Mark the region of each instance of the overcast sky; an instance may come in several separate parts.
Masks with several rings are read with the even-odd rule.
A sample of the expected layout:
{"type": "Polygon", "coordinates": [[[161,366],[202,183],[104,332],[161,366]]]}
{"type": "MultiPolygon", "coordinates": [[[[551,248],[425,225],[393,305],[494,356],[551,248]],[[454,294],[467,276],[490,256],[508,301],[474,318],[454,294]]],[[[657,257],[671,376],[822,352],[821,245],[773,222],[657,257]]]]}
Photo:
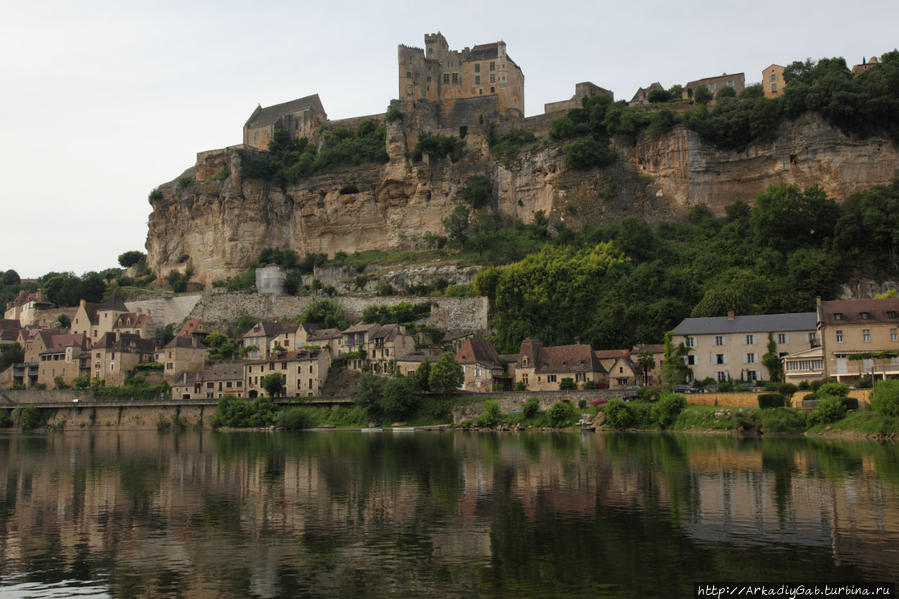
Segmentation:
{"type": "Polygon", "coordinates": [[[614,91],[617,99],[630,99],[637,88],[658,80],[665,86],[726,72],[745,72],[747,83],[760,81],[762,68],[809,57],[844,56],[850,65],[899,46],[899,1],[883,0],[864,2],[677,2],[653,0],[638,2],[424,2],[293,2],[243,1],[145,2],[84,0],[77,2],[0,2],[0,270],[14,268],[25,278],[53,271],[83,272],[116,266],[120,252],[145,248],[149,191],[193,165],[196,152],[241,143],[242,125],[258,103],[267,106],[318,92],[330,119],[382,112],[397,94],[396,44],[423,46],[424,33],[442,31],[452,50],[501,39],[525,75],[526,115],[540,114],[545,102],[570,98],[576,82],[588,80],[614,91]]]}

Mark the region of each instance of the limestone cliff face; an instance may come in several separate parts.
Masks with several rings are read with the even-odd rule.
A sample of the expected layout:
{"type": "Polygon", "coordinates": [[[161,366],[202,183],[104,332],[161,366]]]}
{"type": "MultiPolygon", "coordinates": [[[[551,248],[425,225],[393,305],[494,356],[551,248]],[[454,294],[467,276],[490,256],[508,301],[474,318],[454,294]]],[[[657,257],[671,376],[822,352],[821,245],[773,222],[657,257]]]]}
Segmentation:
{"type": "Polygon", "coordinates": [[[627,150],[628,158],[640,174],[650,177],[655,181],[660,192],[679,204],[688,206],[704,203],[717,213],[721,213],[724,207],[738,200],[751,203],[759,192],[776,183],[794,183],[802,187],[818,184],[832,197],[838,201],[874,185],[890,183],[899,168],[899,152],[887,137],[873,137],[861,140],[850,138],[815,115],[807,114],[796,121],[783,123],[774,143],[754,146],[743,152],[722,151],[702,142],[698,134],[680,125],[662,138],[644,138],[633,148],[627,150]]]}
{"type": "Polygon", "coordinates": [[[153,202],[147,244],[149,266],[162,277],[171,269],[194,268],[196,280],[207,284],[242,272],[265,247],[293,248],[299,253],[412,248],[425,232],[444,234],[443,222],[461,201],[461,190],[472,175],[485,173],[494,183],[493,209],[507,220],[532,221],[537,210],[573,228],[615,220],[633,214],[654,222],[672,217],[688,206],[704,203],[720,214],[726,205],[740,199],[750,201],[770,184],[786,182],[805,186],[818,183],[837,201],[870,186],[889,182],[899,167],[899,153],[888,139],[853,140],[813,115],[783,126],[777,141],[738,153],[718,150],[704,142],[693,132],[679,126],[663,137],[641,139],[635,147],[619,148],[622,159],[612,167],[585,172],[565,171],[563,148],[552,143],[521,156],[507,166],[490,157],[483,132],[475,126],[466,137],[466,157],[455,164],[447,160],[413,163],[404,156],[416,137],[399,123],[388,124],[387,145],[389,163],[364,167],[347,172],[312,177],[286,189],[256,180],[242,180],[238,155],[232,148],[198,154],[197,164],[176,180],[159,186],[162,197],[153,202]]]}

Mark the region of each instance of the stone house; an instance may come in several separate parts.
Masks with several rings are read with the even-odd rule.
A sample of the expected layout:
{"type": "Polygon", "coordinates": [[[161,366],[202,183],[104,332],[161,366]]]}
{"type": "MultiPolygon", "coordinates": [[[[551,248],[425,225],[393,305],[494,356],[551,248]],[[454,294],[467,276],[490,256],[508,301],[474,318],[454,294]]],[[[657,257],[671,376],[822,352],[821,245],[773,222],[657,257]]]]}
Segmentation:
{"type": "Polygon", "coordinates": [[[739,380],[751,382],[768,378],[768,373],[762,363],[762,356],[767,353],[768,333],[772,333],[780,358],[816,346],[818,342],[817,316],[815,312],[743,316],[736,316],[732,310],[726,317],[686,318],[674,328],[673,342],[677,345],[683,343],[690,353],[684,358],[692,373],[688,381],[710,379],[717,381],[739,380]]]}
{"type": "Polygon", "coordinates": [[[729,74],[724,73],[720,76],[714,76],[688,82],[683,89],[682,96],[684,100],[692,99],[695,89],[701,86],[705,86],[714,96],[724,87],[732,87],[738,96],[744,91],[745,85],[745,77],[743,73],[729,74]]]}
{"type": "Polygon", "coordinates": [[[366,361],[371,332],[379,328],[381,325],[373,324],[358,323],[349,327],[341,332],[342,338],[340,342],[342,346],[338,350],[338,356],[342,356],[349,353],[354,355],[347,360],[346,369],[357,372],[361,372],[366,369],[366,361]]]}
{"type": "Polygon", "coordinates": [[[665,354],[665,348],[664,344],[637,344],[630,350],[630,358],[636,369],[638,380],[638,384],[652,386],[661,384],[661,369],[664,362],[665,354]],[[639,363],[639,354],[644,350],[649,352],[652,355],[654,366],[644,374],[639,363]]]}
{"type": "Polygon", "coordinates": [[[614,101],[614,93],[611,91],[598,86],[590,82],[583,82],[575,84],[575,93],[570,99],[556,102],[545,103],[544,108],[544,113],[547,114],[561,112],[566,112],[583,106],[583,102],[586,98],[597,95],[605,95],[614,101]]]}
{"type": "Polygon", "coordinates": [[[630,358],[630,350],[624,349],[616,349],[612,350],[595,350],[594,355],[599,362],[605,374],[602,378],[602,382],[607,383],[609,389],[622,389],[639,384],[638,377],[639,370],[630,358]]]}
{"type": "Polygon", "coordinates": [[[222,395],[229,394],[239,397],[243,396],[244,362],[226,362],[212,365],[202,370],[189,372],[180,372],[172,384],[172,399],[219,399],[222,395]]]}
{"type": "Polygon", "coordinates": [[[798,385],[803,381],[812,381],[819,380],[824,378],[824,369],[823,348],[819,345],[781,357],[784,369],[784,381],[790,383],[798,385]]]}
{"type": "Polygon", "coordinates": [[[187,319],[176,334],[176,336],[196,337],[201,343],[210,332],[203,326],[201,320],[197,318],[187,319]]]}
{"type": "Polygon", "coordinates": [[[318,329],[306,336],[301,346],[299,336],[298,339],[298,348],[314,347],[327,348],[332,356],[340,355],[343,342],[343,334],[338,328],[329,328],[327,329],[318,329]]]}
{"type": "Polygon", "coordinates": [[[325,350],[294,350],[273,355],[266,359],[246,362],[244,366],[244,388],[249,399],[267,395],[261,383],[266,375],[276,373],[284,375],[284,395],[288,397],[309,396],[318,396],[326,381],[331,361],[329,352],[325,350]]]}
{"type": "Polygon", "coordinates": [[[369,368],[372,373],[393,374],[396,358],[402,355],[407,355],[415,350],[415,341],[413,336],[407,333],[405,326],[397,324],[384,324],[369,332],[366,348],[366,356],[369,362],[369,368]]]}
{"type": "Polygon", "coordinates": [[[879,64],[877,56],[873,56],[866,61],[864,57],[862,62],[852,67],[851,71],[855,76],[877,66],[879,64]]]}
{"type": "Polygon", "coordinates": [[[519,66],[507,55],[505,43],[501,41],[478,45],[458,51],[450,50],[444,36],[439,33],[424,35],[425,49],[398,45],[398,97],[402,102],[412,103],[421,101],[441,103],[444,114],[452,113],[457,102],[471,99],[492,100],[492,107],[500,116],[519,118],[524,116],[524,76],[519,66]]]}
{"type": "Polygon", "coordinates": [[[327,121],[327,116],[317,93],[302,98],[264,108],[258,105],[243,127],[243,145],[260,150],[267,150],[270,142],[273,138],[275,131],[280,130],[286,131],[292,139],[306,137],[311,139],[316,136],[322,125],[327,121]]]}
{"type": "Polygon", "coordinates": [[[424,361],[426,360],[433,364],[440,355],[441,351],[431,348],[418,349],[413,353],[402,355],[396,359],[395,368],[395,376],[407,376],[415,373],[424,361]]]}
{"type": "Polygon", "coordinates": [[[40,290],[30,293],[22,289],[15,299],[7,305],[4,315],[4,319],[14,320],[18,321],[21,326],[30,326],[35,324],[38,311],[52,308],[56,305],[46,300],[40,290]]]}
{"type": "Polygon", "coordinates": [[[87,302],[82,299],[72,321],[70,328],[71,333],[84,333],[92,344],[106,333],[113,331],[119,316],[130,312],[117,294],[113,293],[108,300],[100,304],[87,302]]]}
{"type": "Polygon", "coordinates": [[[775,64],[773,64],[762,70],[762,84],[764,91],[765,98],[774,98],[783,95],[786,84],[784,77],[785,67],[775,64]]]}
{"type": "Polygon", "coordinates": [[[121,386],[130,372],[137,364],[154,361],[155,355],[155,344],[153,339],[144,339],[137,335],[130,333],[124,333],[106,332],[93,343],[91,349],[91,380],[104,380],[107,386],[121,386]]]}
{"type": "Polygon", "coordinates": [[[140,308],[135,312],[126,312],[118,315],[112,329],[115,332],[136,334],[146,339],[155,337],[155,331],[151,325],[150,317],[149,313],[144,314],[140,308]]]}
{"type": "Polygon", "coordinates": [[[42,384],[49,388],[54,388],[56,377],[61,377],[65,385],[72,386],[76,378],[89,373],[90,363],[90,354],[88,341],[84,334],[50,334],[42,337],[45,347],[38,355],[38,372],[37,383],[42,384]]]}
{"type": "Polygon", "coordinates": [[[288,345],[292,345],[291,340],[295,338],[296,331],[275,322],[259,321],[241,337],[241,347],[255,348],[247,353],[247,359],[265,359],[272,353],[272,348],[279,343],[287,350],[288,345]]]}
{"type": "Polygon", "coordinates": [[[490,392],[494,390],[495,382],[501,382],[505,380],[505,367],[491,342],[484,339],[468,339],[455,354],[455,361],[462,365],[464,380],[460,389],[465,391],[482,392],[490,392]]]}
{"type": "Polygon", "coordinates": [[[596,384],[601,383],[606,373],[598,358],[589,345],[583,344],[549,347],[544,347],[539,339],[529,338],[522,341],[514,375],[515,385],[522,383],[527,391],[541,391],[558,390],[563,379],[569,378],[580,387],[587,381],[592,381],[596,384]]]}
{"type": "Polygon", "coordinates": [[[647,88],[640,87],[632,98],[629,103],[630,106],[647,106],[650,104],[649,100],[649,96],[651,92],[658,90],[664,91],[663,86],[658,82],[653,82],[647,88]]]}
{"type": "Polygon", "coordinates": [[[877,376],[892,377],[899,375],[899,358],[873,358],[858,360],[849,359],[854,354],[872,354],[899,351],[899,298],[822,301],[818,299],[816,314],[821,343],[820,347],[824,378],[841,382],[856,382],[860,377],[875,371],[877,376]]]}
{"type": "Polygon", "coordinates": [[[17,343],[22,327],[18,319],[10,319],[4,318],[0,320],[0,343],[8,344],[9,343],[17,343]]]}
{"type": "Polygon", "coordinates": [[[163,372],[164,380],[171,385],[184,371],[198,371],[202,369],[208,357],[209,351],[199,340],[196,336],[177,335],[161,349],[156,351],[155,360],[164,365],[163,372]]]}

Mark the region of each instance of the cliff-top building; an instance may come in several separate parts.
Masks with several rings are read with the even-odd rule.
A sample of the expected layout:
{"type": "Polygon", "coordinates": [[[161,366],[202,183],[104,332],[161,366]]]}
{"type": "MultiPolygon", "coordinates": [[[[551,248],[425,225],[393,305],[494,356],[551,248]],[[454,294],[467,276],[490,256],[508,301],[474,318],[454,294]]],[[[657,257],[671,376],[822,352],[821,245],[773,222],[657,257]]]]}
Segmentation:
{"type": "Polygon", "coordinates": [[[262,150],[268,149],[269,142],[273,139],[275,130],[284,130],[293,138],[312,137],[328,119],[318,95],[314,94],[302,98],[263,108],[259,104],[243,127],[243,143],[247,146],[262,150]]]}
{"type": "Polygon", "coordinates": [[[398,50],[399,99],[405,102],[423,101],[442,102],[446,112],[450,111],[455,101],[476,98],[495,98],[495,110],[505,117],[524,117],[524,77],[520,68],[506,53],[506,44],[501,41],[478,45],[458,51],[449,49],[446,39],[439,33],[425,35],[425,49],[399,45],[398,50]]]}

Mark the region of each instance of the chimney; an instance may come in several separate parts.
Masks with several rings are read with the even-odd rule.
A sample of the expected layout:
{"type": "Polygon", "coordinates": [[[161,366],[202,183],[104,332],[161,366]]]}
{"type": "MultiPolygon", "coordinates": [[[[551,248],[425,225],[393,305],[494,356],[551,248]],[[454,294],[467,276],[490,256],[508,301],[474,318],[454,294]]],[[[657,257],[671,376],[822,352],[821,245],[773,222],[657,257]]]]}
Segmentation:
{"type": "Polygon", "coordinates": [[[727,318],[729,321],[733,321],[735,317],[735,313],[734,310],[729,310],[727,314],[727,318]]]}

